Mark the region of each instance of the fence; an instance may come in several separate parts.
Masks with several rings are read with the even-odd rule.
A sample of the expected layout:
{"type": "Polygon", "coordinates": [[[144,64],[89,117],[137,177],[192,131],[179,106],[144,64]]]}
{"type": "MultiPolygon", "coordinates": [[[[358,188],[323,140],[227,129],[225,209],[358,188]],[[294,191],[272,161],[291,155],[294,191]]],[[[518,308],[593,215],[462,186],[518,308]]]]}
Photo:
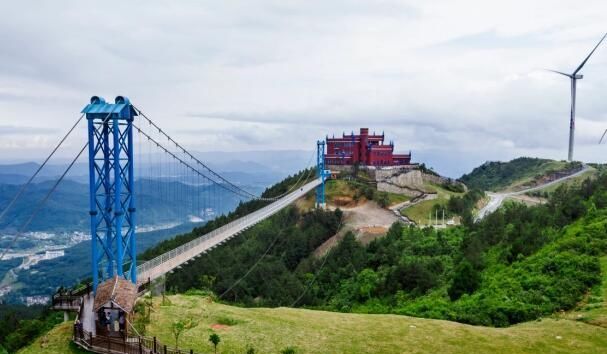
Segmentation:
{"type": "Polygon", "coordinates": [[[135,337],[114,337],[97,335],[93,335],[89,332],[84,330],[77,325],[74,325],[74,330],[73,339],[76,344],[87,350],[97,353],[112,353],[135,354],[203,354],[198,352],[194,352],[192,349],[186,350],[171,347],[162,343],[155,337],[147,337],[143,336],[135,337]]]}
{"type": "MultiPolygon", "coordinates": [[[[216,244],[228,239],[231,237],[262,220],[274,214],[296,199],[302,196],[296,191],[267,206],[218,228],[204,235],[186,243],[172,250],[154,258],[137,267],[137,275],[148,275],[148,277],[143,277],[149,279],[151,274],[145,274],[156,267],[173,259],[197,247],[207,241],[216,238],[224,233],[227,233],[216,244]]],[[[301,191],[306,192],[312,189],[321,183],[319,178],[303,186],[301,191]]]]}
{"type": "MultiPolygon", "coordinates": [[[[82,297],[91,293],[92,287],[90,283],[74,291],[58,291],[53,297],[53,307],[59,308],[62,304],[72,309],[78,310],[79,314],[74,325],[73,342],[89,351],[100,353],[147,354],[199,354],[190,349],[189,351],[171,347],[158,341],[156,337],[147,337],[141,336],[135,337],[121,336],[117,337],[101,335],[95,335],[83,329],[82,324],[78,320],[83,310],[83,304],[82,297]]],[[[151,274],[145,274],[161,264],[174,259],[207,241],[216,238],[218,239],[206,249],[211,248],[264,219],[274,214],[321,183],[320,178],[307,184],[301,188],[301,193],[294,192],[265,207],[225,225],[157,257],[137,267],[138,275],[149,275],[145,277],[141,277],[147,281],[138,284],[138,293],[142,294],[151,283],[151,274]]],[[[195,250],[199,253],[203,250],[195,250]]]]}
{"type": "Polygon", "coordinates": [[[92,288],[92,284],[86,284],[74,290],[60,289],[53,295],[51,300],[52,308],[58,310],[77,310],[80,305],[82,297],[91,292],[92,288]]]}

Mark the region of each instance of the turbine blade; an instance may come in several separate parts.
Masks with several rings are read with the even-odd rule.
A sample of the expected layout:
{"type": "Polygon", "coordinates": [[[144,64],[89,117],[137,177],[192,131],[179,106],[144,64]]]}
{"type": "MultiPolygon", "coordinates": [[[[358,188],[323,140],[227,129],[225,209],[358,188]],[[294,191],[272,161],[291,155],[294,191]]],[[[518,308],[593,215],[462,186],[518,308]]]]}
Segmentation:
{"type": "Polygon", "coordinates": [[[559,74],[566,76],[570,78],[572,78],[572,75],[568,74],[562,72],[549,69],[545,69],[543,70],[559,74]]]}
{"type": "Polygon", "coordinates": [[[607,129],[606,129],[601,137],[599,141],[599,144],[601,144],[604,138],[607,133],[607,129]]]}
{"type": "Polygon", "coordinates": [[[605,34],[601,39],[590,53],[578,67],[574,72],[573,75],[574,75],[581,70],[588,60],[598,47],[605,38],[606,36],[607,38],[607,33],[605,33],[605,34]]]}

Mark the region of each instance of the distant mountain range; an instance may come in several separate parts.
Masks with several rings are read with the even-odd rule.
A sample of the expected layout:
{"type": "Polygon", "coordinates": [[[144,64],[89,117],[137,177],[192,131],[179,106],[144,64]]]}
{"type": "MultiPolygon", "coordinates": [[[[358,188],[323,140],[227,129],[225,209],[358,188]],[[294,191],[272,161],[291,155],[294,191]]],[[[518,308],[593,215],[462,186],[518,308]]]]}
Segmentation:
{"type": "MultiPolygon", "coordinates": [[[[136,190],[139,225],[153,225],[184,220],[190,210],[192,215],[199,216],[200,209],[211,207],[217,212],[227,212],[233,209],[241,198],[222,189],[193,185],[205,182],[195,178],[184,183],[184,178],[174,176],[175,166],[168,166],[165,161],[160,169],[161,160],[159,155],[144,155],[138,156],[135,167],[137,182],[136,190]]],[[[310,152],[300,151],[259,151],[255,152],[198,152],[194,154],[213,169],[230,181],[254,193],[259,193],[267,187],[304,168],[314,161],[310,152]]],[[[27,231],[86,231],[88,227],[88,164],[80,162],[75,164],[68,175],[31,224],[27,231]]],[[[54,182],[64,172],[65,166],[60,159],[53,163],[45,166],[21,198],[0,222],[0,232],[12,232],[25,222],[38,202],[43,198],[54,182]]],[[[0,164],[0,210],[4,209],[19,189],[39,167],[39,163],[25,162],[24,163],[0,164]]]]}
{"type": "MultiPolygon", "coordinates": [[[[202,217],[201,213],[207,208],[212,208],[214,213],[230,212],[239,202],[242,198],[221,188],[205,185],[197,186],[171,180],[155,180],[144,179],[138,180],[136,188],[138,225],[155,225],[176,222],[186,222],[190,216],[202,217]]],[[[89,227],[88,185],[70,180],[63,181],[39,212],[26,230],[31,231],[53,231],[57,232],[78,231],[87,231],[89,227]]],[[[43,199],[52,186],[53,182],[47,181],[30,185],[22,196],[0,221],[0,232],[13,232],[18,229],[27,221],[39,202],[43,199]]],[[[5,208],[21,186],[20,185],[0,184],[0,209],[5,208]]],[[[247,186],[248,190],[258,193],[264,189],[257,186],[247,186]]]]}
{"type": "MultiPolygon", "coordinates": [[[[231,182],[250,184],[250,178],[263,181],[265,185],[276,183],[285,177],[301,170],[314,163],[313,151],[287,150],[283,151],[256,151],[234,152],[193,152],[193,154],[208,166],[226,177],[232,176],[237,179],[231,182]]],[[[0,183],[23,183],[38,169],[39,163],[30,161],[26,162],[0,161],[0,183]]],[[[142,177],[148,176],[150,170],[156,169],[161,160],[159,154],[143,154],[136,156],[135,164],[137,173],[142,177]]],[[[54,178],[61,175],[69,161],[62,158],[52,160],[40,173],[36,181],[38,182],[54,178]]],[[[82,179],[88,177],[88,164],[84,162],[77,162],[72,168],[67,177],[74,180],[87,181],[82,179]]],[[[166,161],[162,164],[166,166],[166,161]]]]}
{"type": "MultiPolygon", "coordinates": [[[[186,180],[174,172],[178,170],[163,164],[164,173],[159,172],[160,156],[143,155],[135,162],[138,226],[169,225],[180,224],[169,229],[138,233],[137,248],[140,252],[162,240],[191,230],[194,225],[190,221],[194,219],[203,222],[220,213],[226,213],[234,209],[243,198],[196,178],[186,180]]],[[[306,167],[314,161],[311,152],[291,151],[270,152],[261,151],[238,153],[196,153],[197,157],[228,180],[255,194],[261,193],[265,188],[306,167]]],[[[88,167],[87,163],[77,163],[30,224],[25,231],[42,231],[57,235],[76,231],[89,232],[88,167]]],[[[22,296],[49,294],[59,285],[71,285],[89,275],[89,263],[90,241],[85,241],[65,249],[65,256],[40,262],[29,269],[18,271],[18,282],[12,285],[12,291],[1,300],[20,302],[22,296]]],[[[12,234],[28,219],[36,206],[44,197],[56,180],[63,172],[67,163],[60,159],[46,166],[18,201],[0,221],[0,249],[11,244],[12,234]]],[[[4,209],[22,186],[39,167],[39,163],[26,162],[0,165],[0,211],[4,209]]],[[[36,249],[36,239],[23,237],[10,250],[15,251],[36,249]]],[[[0,261],[0,283],[8,270],[17,267],[21,262],[20,258],[0,261]]]]}

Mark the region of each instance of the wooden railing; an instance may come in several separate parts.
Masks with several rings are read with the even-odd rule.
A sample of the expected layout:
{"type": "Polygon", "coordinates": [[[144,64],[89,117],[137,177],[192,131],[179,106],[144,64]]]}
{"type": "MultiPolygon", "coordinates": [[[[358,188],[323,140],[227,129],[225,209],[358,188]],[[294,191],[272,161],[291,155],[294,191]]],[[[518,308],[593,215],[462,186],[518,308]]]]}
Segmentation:
{"type": "Polygon", "coordinates": [[[73,341],[78,345],[89,351],[100,353],[146,354],[203,354],[198,352],[194,352],[192,349],[186,350],[170,347],[158,341],[156,337],[147,337],[143,336],[133,337],[116,337],[97,335],[93,335],[89,332],[84,330],[78,325],[74,325],[73,341]]]}
{"type": "Polygon", "coordinates": [[[72,310],[76,311],[80,306],[81,301],[82,297],[90,293],[92,289],[91,284],[87,284],[76,289],[60,289],[52,296],[51,301],[51,308],[59,310],[72,310]]]}

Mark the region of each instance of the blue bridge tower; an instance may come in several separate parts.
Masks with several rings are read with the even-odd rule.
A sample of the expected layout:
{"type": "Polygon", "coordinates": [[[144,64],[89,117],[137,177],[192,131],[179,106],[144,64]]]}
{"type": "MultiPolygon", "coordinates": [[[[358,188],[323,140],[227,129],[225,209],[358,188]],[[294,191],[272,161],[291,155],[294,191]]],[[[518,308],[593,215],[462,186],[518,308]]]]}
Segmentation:
{"type": "Polygon", "coordinates": [[[106,103],[102,97],[93,96],[90,102],[82,111],[86,116],[88,123],[89,179],[90,191],[89,200],[90,204],[92,271],[93,288],[95,292],[99,283],[116,275],[129,279],[135,284],[137,280],[136,264],[135,227],[136,223],[134,187],[133,141],[132,121],[137,114],[127,97],[117,96],[114,104],[106,103]]]}
{"type": "Polygon", "coordinates": [[[326,178],[329,174],[329,171],[325,170],[325,141],[318,140],[317,143],[317,177],[321,179],[321,183],[316,189],[316,208],[325,208],[326,205],[325,200],[325,182],[326,178]]]}

